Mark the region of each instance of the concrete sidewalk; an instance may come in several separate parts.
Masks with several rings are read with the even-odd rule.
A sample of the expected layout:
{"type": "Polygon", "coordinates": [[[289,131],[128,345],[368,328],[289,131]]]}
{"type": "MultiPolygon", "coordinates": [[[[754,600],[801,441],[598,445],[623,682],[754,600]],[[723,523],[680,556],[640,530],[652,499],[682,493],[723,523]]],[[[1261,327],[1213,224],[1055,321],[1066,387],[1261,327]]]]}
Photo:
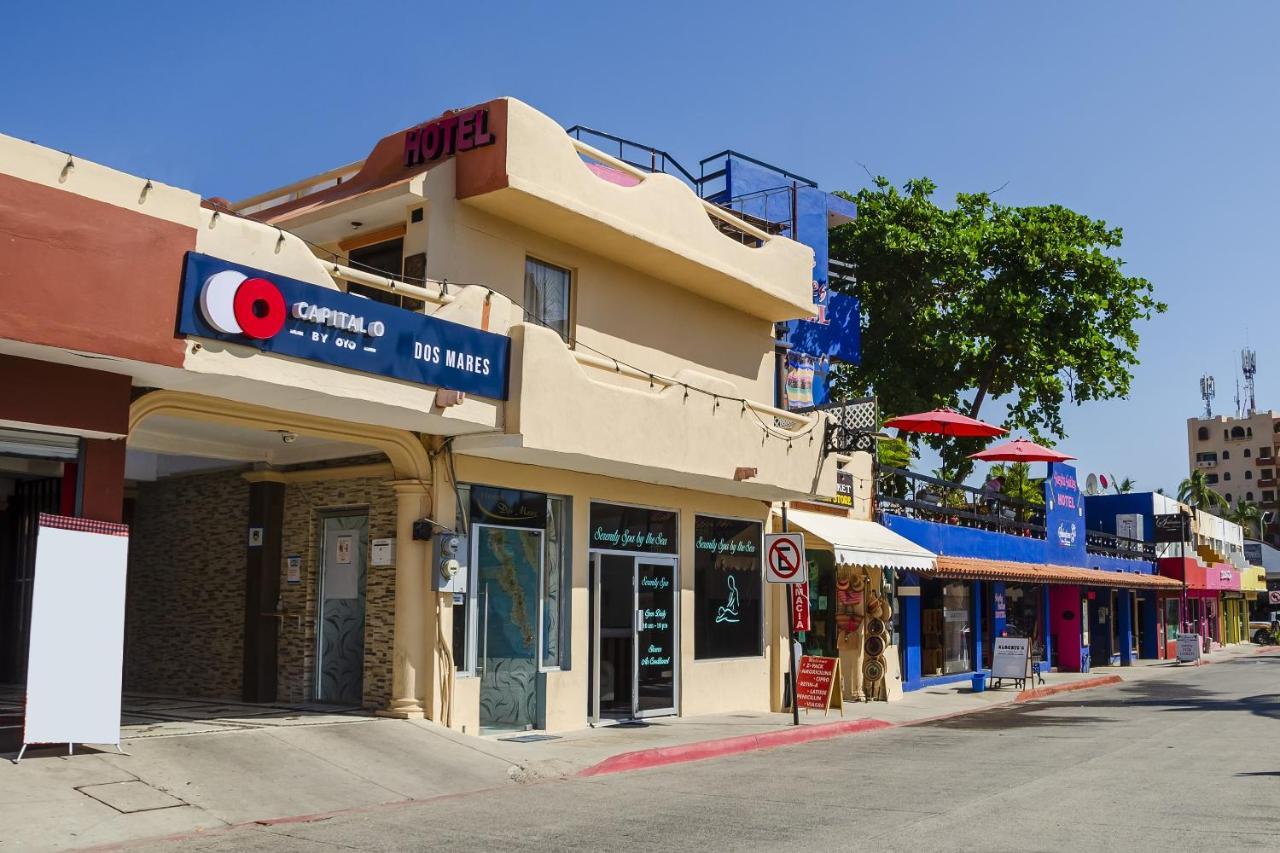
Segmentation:
{"type": "MultiPolygon", "coordinates": [[[[339,715],[273,714],[261,719],[238,717],[172,727],[139,726],[129,730],[124,755],[82,747],[70,758],[64,749],[31,749],[21,764],[0,763],[0,850],[52,850],[107,845],[153,837],[197,833],[247,823],[280,821],[482,791],[508,785],[684,761],[975,712],[1018,701],[1015,689],[971,693],[967,683],[914,691],[898,702],[850,705],[843,714],[803,714],[800,728],[791,727],[788,714],[746,713],[650,720],[643,724],[603,726],[532,741],[511,740],[512,736],[466,737],[427,722],[339,715]]],[[[1046,676],[1047,689],[1056,692],[1109,682],[1178,677],[1178,665],[1145,661],[1139,666],[1098,670],[1088,674],[1053,673],[1046,676]]],[[[1213,653],[1207,661],[1226,661],[1258,653],[1258,646],[1244,645],[1213,653]]]]}

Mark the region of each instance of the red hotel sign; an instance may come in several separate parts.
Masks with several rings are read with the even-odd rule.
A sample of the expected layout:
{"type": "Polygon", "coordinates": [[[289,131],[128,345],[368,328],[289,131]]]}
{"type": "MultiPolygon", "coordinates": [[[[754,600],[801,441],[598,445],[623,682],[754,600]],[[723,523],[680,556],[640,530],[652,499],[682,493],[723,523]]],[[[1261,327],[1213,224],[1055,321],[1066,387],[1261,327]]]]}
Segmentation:
{"type": "Polygon", "coordinates": [[[411,128],[405,132],[404,149],[404,166],[409,167],[431,162],[461,152],[493,144],[497,140],[489,128],[488,108],[477,108],[448,116],[411,128]]]}

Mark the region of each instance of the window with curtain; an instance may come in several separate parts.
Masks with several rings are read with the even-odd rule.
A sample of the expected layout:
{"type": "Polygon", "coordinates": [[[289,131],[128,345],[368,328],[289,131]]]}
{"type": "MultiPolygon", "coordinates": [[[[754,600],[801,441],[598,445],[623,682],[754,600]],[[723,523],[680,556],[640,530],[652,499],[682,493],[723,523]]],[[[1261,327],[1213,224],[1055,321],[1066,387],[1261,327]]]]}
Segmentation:
{"type": "Polygon", "coordinates": [[[568,343],[572,340],[570,319],[571,307],[571,271],[531,258],[527,258],[524,300],[525,320],[542,325],[556,332],[568,343]]]}

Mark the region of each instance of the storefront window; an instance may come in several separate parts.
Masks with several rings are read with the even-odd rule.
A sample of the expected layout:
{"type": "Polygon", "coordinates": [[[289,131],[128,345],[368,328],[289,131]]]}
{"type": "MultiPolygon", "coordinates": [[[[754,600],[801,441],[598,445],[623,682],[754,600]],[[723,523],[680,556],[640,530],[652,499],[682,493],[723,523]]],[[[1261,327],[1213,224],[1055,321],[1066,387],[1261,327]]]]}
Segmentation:
{"type": "Polygon", "coordinates": [[[590,511],[589,549],[650,553],[676,554],[678,550],[677,535],[677,512],[625,505],[592,503],[590,511]]]}
{"type": "MultiPolygon", "coordinates": [[[[463,484],[458,486],[459,505],[463,518],[458,529],[465,529],[475,542],[476,527],[516,528],[540,531],[543,552],[541,561],[535,555],[519,554],[520,560],[504,561],[497,555],[487,555],[503,564],[497,570],[521,575],[505,577],[506,583],[490,587],[491,597],[498,598],[498,588],[527,589],[526,596],[538,595],[536,615],[540,654],[539,665],[543,668],[567,667],[565,632],[569,623],[567,612],[570,598],[562,594],[570,561],[570,502],[568,498],[530,491],[463,484]]],[[[479,594],[473,587],[468,594],[455,594],[453,604],[453,659],[457,670],[470,671],[476,664],[475,651],[469,647],[478,640],[484,616],[483,607],[467,600],[479,594]]],[[[472,579],[476,578],[477,565],[471,565],[472,579]]],[[[471,550],[468,546],[467,559],[472,560],[471,550]]]]}
{"type": "Polygon", "coordinates": [[[971,654],[972,621],[971,588],[970,583],[959,581],[948,582],[930,578],[922,580],[921,588],[922,606],[922,654],[923,676],[965,672],[972,669],[971,654]]]}
{"type": "Polygon", "coordinates": [[[762,540],[763,526],[761,522],[696,515],[695,522],[694,608],[694,651],[696,659],[708,659],[758,656],[763,653],[762,568],[762,540]]]}
{"type": "Polygon", "coordinates": [[[1040,614],[1041,587],[1036,585],[1011,584],[1006,585],[1005,596],[1007,611],[1005,629],[1008,636],[1018,638],[1028,638],[1032,640],[1031,646],[1034,660],[1042,660],[1044,656],[1044,645],[1042,625],[1040,614]]]}

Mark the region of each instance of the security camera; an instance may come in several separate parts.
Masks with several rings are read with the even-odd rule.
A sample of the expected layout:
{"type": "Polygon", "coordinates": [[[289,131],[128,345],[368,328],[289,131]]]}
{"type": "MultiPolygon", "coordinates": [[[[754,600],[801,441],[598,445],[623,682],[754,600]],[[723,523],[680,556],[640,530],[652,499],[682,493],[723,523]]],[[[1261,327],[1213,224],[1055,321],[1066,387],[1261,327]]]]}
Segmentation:
{"type": "Polygon", "coordinates": [[[285,444],[292,444],[297,440],[298,436],[296,433],[286,431],[282,431],[280,434],[281,441],[285,444]]]}

